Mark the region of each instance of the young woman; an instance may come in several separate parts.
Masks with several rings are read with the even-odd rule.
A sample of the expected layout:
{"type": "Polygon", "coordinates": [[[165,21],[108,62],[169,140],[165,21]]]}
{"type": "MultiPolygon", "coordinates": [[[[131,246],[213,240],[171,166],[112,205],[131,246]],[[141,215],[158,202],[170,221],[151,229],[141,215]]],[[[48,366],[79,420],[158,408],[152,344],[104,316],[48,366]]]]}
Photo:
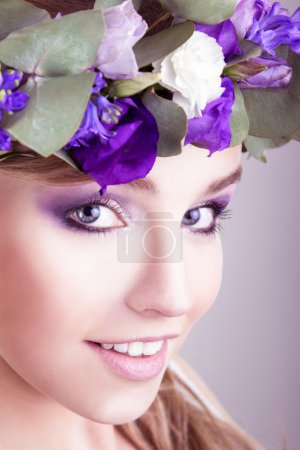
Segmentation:
{"type": "MultiPolygon", "coordinates": [[[[222,274],[222,250],[219,229],[242,172],[241,165],[242,144],[229,146],[209,157],[209,150],[192,144],[182,145],[181,153],[169,158],[157,158],[148,174],[124,183],[112,183],[99,195],[99,185],[91,175],[78,170],[55,155],[46,158],[22,142],[13,143],[14,156],[2,160],[0,166],[0,253],[1,265],[0,278],[0,448],[7,450],[27,449],[34,450],[91,450],[102,449],[117,450],[263,449],[261,445],[245,433],[232,419],[197,375],[180,356],[180,349],[193,326],[212,305],[219,291],[222,274]]],[[[92,8],[95,2],[35,1],[31,3],[50,12],[52,17],[92,8]]],[[[145,139],[141,138],[138,145],[145,146],[145,139]]]]}

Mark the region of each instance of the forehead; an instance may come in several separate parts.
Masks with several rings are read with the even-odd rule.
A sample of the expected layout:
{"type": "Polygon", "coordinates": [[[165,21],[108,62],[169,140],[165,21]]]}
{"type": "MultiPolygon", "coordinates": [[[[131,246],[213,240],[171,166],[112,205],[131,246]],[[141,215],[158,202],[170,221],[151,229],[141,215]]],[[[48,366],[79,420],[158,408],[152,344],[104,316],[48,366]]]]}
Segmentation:
{"type": "MultiPolygon", "coordinates": [[[[186,146],[180,155],[169,157],[157,157],[153,167],[146,177],[129,183],[108,186],[106,195],[110,196],[123,205],[127,212],[133,211],[140,207],[145,211],[171,211],[174,217],[180,217],[185,209],[194,206],[216,194],[216,188],[225,189],[226,185],[233,185],[225,190],[230,195],[233,190],[240,176],[241,147],[230,148],[222,151],[213,153],[211,157],[208,157],[209,151],[191,146],[186,146]],[[208,188],[214,188],[211,194],[207,194],[208,188]]],[[[10,196],[15,207],[17,200],[24,201],[23,197],[29,196],[44,204],[55,205],[59,203],[73,207],[75,203],[87,203],[92,198],[99,197],[99,185],[93,181],[74,185],[46,184],[33,181],[29,182],[15,178],[8,177],[4,187],[0,192],[0,202],[2,197],[7,206],[10,196]]]]}
{"type": "Polygon", "coordinates": [[[239,180],[241,176],[241,146],[227,149],[220,152],[215,152],[209,157],[209,151],[189,145],[183,148],[182,154],[171,157],[157,157],[154,165],[151,170],[145,178],[136,180],[130,183],[118,186],[119,189],[123,189],[130,193],[146,196],[150,198],[170,197],[174,192],[177,196],[185,193],[190,196],[195,193],[205,196],[216,192],[239,180]]]}

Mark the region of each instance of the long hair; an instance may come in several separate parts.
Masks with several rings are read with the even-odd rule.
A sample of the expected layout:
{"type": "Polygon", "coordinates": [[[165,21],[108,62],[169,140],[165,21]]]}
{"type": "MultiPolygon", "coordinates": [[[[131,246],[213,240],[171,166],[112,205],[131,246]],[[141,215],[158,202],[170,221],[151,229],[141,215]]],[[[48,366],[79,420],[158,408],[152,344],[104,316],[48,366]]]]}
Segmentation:
{"type": "MultiPolygon", "coordinates": [[[[172,369],[166,368],[157,396],[148,410],[140,417],[131,423],[116,426],[123,436],[140,450],[257,450],[257,448],[245,434],[241,434],[228,423],[222,421],[212,414],[206,405],[172,369]]],[[[18,143],[14,143],[14,152],[21,153],[0,162],[0,171],[14,177],[41,182],[45,184],[62,185],[80,184],[94,181],[90,176],[73,168],[62,160],[54,156],[46,158],[38,154],[18,143]]]]}
{"type": "MultiPolygon", "coordinates": [[[[226,422],[219,419],[210,412],[206,405],[190,388],[182,379],[169,368],[164,373],[162,382],[156,397],[148,410],[140,417],[133,422],[121,425],[116,425],[116,427],[124,437],[140,450],[254,450],[258,448],[252,439],[226,422]]],[[[32,156],[17,155],[0,162],[0,170],[23,178],[39,180],[45,183],[67,185],[94,181],[88,175],[75,170],[62,160],[54,156],[45,158],[20,144],[14,142],[14,151],[22,153],[26,153],[32,156]]],[[[63,14],[93,8],[94,0],[27,0],[32,4],[48,11],[53,18],[59,11],[63,14]]],[[[159,10],[158,3],[154,0],[145,2],[150,6],[143,9],[143,14],[148,23],[152,21],[153,29],[166,15],[164,11],[159,10]],[[156,4],[157,8],[152,7],[156,4]]]]}

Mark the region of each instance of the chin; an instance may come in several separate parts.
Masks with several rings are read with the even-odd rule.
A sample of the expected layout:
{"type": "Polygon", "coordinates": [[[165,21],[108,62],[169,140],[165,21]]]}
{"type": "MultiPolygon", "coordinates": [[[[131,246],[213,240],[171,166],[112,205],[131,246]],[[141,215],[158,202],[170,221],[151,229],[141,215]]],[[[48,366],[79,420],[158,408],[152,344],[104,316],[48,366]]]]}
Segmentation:
{"type": "Polygon", "coordinates": [[[149,396],[146,391],[144,396],[139,395],[138,397],[130,396],[130,391],[128,398],[123,400],[117,397],[112,396],[111,401],[107,400],[104,404],[103,402],[93,408],[87,406],[83,408],[74,410],[72,411],[92,421],[103,424],[120,425],[132,422],[140,417],[148,410],[155,399],[156,395],[149,396]]]}

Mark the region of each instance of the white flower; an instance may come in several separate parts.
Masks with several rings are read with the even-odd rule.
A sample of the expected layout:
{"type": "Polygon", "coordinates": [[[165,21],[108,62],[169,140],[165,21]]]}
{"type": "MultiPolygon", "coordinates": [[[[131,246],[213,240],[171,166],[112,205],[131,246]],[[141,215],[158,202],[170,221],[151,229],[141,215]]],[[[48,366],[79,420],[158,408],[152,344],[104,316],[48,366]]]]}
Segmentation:
{"type": "Polygon", "coordinates": [[[135,10],[131,0],[126,0],[120,5],[108,8],[104,10],[105,34],[98,50],[95,66],[108,77],[114,79],[123,79],[136,77],[138,74],[138,68],[135,56],[133,51],[133,47],[144,35],[148,28],[147,24],[135,10]]]}
{"type": "Polygon", "coordinates": [[[200,117],[207,104],[221,96],[224,90],[221,86],[221,75],[225,66],[224,55],[221,47],[215,39],[202,32],[195,31],[193,35],[180,47],[165,57],[153,63],[155,72],[161,72],[161,84],[165,87],[174,92],[173,100],[184,109],[189,118],[200,117]]]}

